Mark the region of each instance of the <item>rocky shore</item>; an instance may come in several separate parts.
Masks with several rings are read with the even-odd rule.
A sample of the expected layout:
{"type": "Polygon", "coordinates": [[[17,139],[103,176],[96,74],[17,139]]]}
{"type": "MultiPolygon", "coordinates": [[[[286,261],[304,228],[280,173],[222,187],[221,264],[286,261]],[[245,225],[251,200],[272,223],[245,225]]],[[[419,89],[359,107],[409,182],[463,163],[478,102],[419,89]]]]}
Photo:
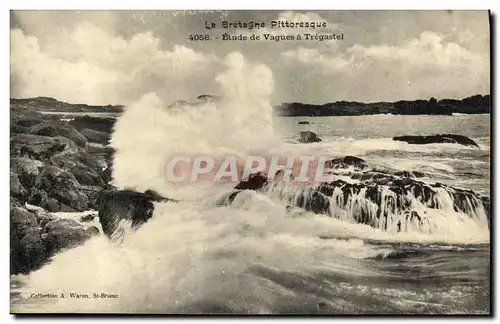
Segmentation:
{"type": "MultiPolygon", "coordinates": [[[[107,146],[116,119],[107,117],[75,116],[70,120],[59,114],[46,114],[46,112],[122,112],[122,106],[98,106],[74,105],[63,103],[51,98],[35,98],[33,99],[12,99],[10,109],[10,236],[11,274],[26,273],[43,265],[57,252],[80,244],[101,231],[91,222],[95,219],[99,220],[99,206],[105,203],[107,197],[119,195],[121,191],[110,185],[113,150],[107,146]],[[82,212],[81,219],[70,219],[57,216],[59,212],[82,212]]],[[[145,197],[146,202],[159,199],[156,195],[149,193],[145,197]]],[[[133,204],[136,200],[128,200],[133,204]]]]}
{"type": "MultiPolygon", "coordinates": [[[[95,235],[106,235],[112,239],[116,239],[118,225],[123,219],[133,231],[153,217],[155,203],[162,202],[176,203],[177,201],[164,197],[153,191],[137,192],[132,189],[120,190],[112,185],[112,163],[114,151],[108,146],[116,119],[112,117],[79,115],[69,118],[54,114],[44,114],[43,111],[56,111],[62,107],[70,111],[78,111],[89,107],[68,107],[69,104],[55,102],[46,98],[11,100],[10,118],[10,236],[11,274],[27,273],[44,265],[59,251],[79,245],[95,235]],[[61,212],[80,212],[81,217],[74,219],[57,216],[61,212]]],[[[386,229],[390,227],[388,215],[403,212],[412,221],[423,222],[425,218],[412,210],[413,197],[429,208],[440,208],[444,202],[438,198],[448,194],[454,210],[475,217],[481,207],[489,217],[489,197],[482,197],[472,191],[456,188],[438,183],[430,184],[420,180],[426,176],[422,172],[377,169],[359,157],[345,156],[330,159],[325,167],[340,178],[330,183],[322,183],[318,187],[296,190],[290,195],[269,182],[264,174],[254,174],[249,181],[238,184],[220,205],[229,205],[243,190],[254,190],[271,194],[280,194],[289,208],[296,207],[337,218],[337,211],[355,211],[357,222],[386,229]],[[339,177],[349,175],[353,182],[346,182],[339,177]]],[[[306,143],[322,141],[312,132],[302,132],[300,142],[306,143]]],[[[474,145],[473,140],[441,134],[441,138],[450,139],[465,145],[474,145]]],[[[419,137],[398,139],[408,141],[427,141],[419,137]]],[[[398,224],[398,230],[404,230],[403,224],[398,224]]],[[[99,111],[99,106],[91,109],[99,111]]]]}

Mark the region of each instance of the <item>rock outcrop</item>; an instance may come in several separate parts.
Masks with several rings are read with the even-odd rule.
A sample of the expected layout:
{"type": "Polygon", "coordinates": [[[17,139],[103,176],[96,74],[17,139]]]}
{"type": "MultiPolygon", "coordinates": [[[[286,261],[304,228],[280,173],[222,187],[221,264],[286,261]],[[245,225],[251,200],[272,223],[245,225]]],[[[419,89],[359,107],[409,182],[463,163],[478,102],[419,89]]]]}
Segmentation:
{"type": "Polygon", "coordinates": [[[74,153],[79,151],[78,146],[70,140],[63,137],[49,137],[22,133],[24,134],[16,134],[11,137],[11,142],[10,152],[11,156],[19,156],[39,160],[44,160],[48,159],[56,154],[66,153],[69,154],[74,153]]]}
{"type": "Polygon", "coordinates": [[[110,138],[110,134],[108,133],[95,130],[86,128],[83,128],[80,132],[87,140],[89,142],[96,143],[104,145],[108,145],[110,138]]]}
{"type": "Polygon", "coordinates": [[[311,143],[320,142],[322,141],[314,132],[310,131],[301,131],[299,135],[299,142],[302,143],[311,143]]]}
{"type": "MultiPolygon", "coordinates": [[[[346,213],[351,215],[354,221],[374,227],[386,230],[396,229],[397,231],[404,230],[408,223],[412,222],[418,226],[424,225],[424,215],[420,215],[414,210],[417,203],[429,208],[434,209],[450,208],[475,218],[480,218],[483,213],[489,220],[490,216],[489,198],[481,196],[472,191],[454,187],[439,183],[429,183],[418,180],[414,173],[410,171],[400,171],[394,172],[374,171],[365,160],[351,156],[326,161],[327,167],[335,169],[339,168],[354,167],[355,171],[359,172],[359,180],[351,183],[340,179],[327,183],[322,183],[314,187],[293,187],[293,183],[276,183],[270,184],[263,181],[252,181],[242,182],[236,186],[234,191],[222,200],[219,205],[231,204],[238,194],[244,190],[257,190],[265,192],[271,191],[280,195],[286,205],[296,206],[315,213],[328,215],[332,217],[346,217],[339,214],[346,213]]],[[[262,179],[262,175],[256,174],[254,179],[262,179]]],[[[416,172],[420,177],[425,174],[416,172]]]]}
{"type": "Polygon", "coordinates": [[[28,129],[28,133],[34,135],[38,135],[50,137],[62,137],[66,138],[70,140],[80,147],[85,148],[87,144],[87,139],[79,132],[74,128],[69,125],[65,122],[57,121],[51,120],[53,121],[46,121],[37,124],[28,129]]]}
{"type": "Polygon", "coordinates": [[[435,134],[437,135],[423,136],[418,135],[414,136],[403,136],[393,137],[393,140],[398,141],[402,141],[406,142],[410,144],[417,144],[421,145],[425,144],[448,143],[459,144],[467,146],[471,146],[480,147],[477,143],[471,139],[467,137],[462,135],[448,134],[435,134]]]}
{"type": "Polygon", "coordinates": [[[109,134],[111,134],[116,120],[115,118],[98,118],[87,116],[82,116],[80,117],[76,117],[69,123],[75,128],[80,131],[84,129],[88,129],[109,134]]]}
{"type": "Polygon", "coordinates": [[[153,191],[147,191],[143,193],[130,190],[105,190],[99,194],[98,202],[97,203],[99,212],[98,217],[104,233],[109,237],[113,236],[118,227],[120,222],[123,221],[130,224],[133,231],[146,222],[153,216],[154,206],[154,202],[177,202],[174,200],[165,198],[153,191]]]}
{"type": "Polygon", "coordinates": [[[43,244],[39,227],[37,220],[34,214],[21,207],[13,207],[10,211],[10,273],[26,273],[39,267],[46,261],[48,255],[43,244]]]}
{"type": "Polygon", "coordinates": [[[104,170],[111,170],[110,166],[114,150],[105,146],[98,150],[91,150],[90,141],[105,145],[109,141],[115,118],[77,117],[71,122],[67,122],[68,117],[41,114],[37,111],[78,111],[91,111],[100,107],[65,104],[51,98],[36,98],[29,99],[11,100],[10,169],[11,273],[27,273],[38,268],[50,260],[55,253],[81,244],[94,235],[99,235],[99,229],[88,223],[81,223],[72,219],[62,219],[51,212],[84,211],[95,208],[99,192],[113,188],[109,183],[110,177],[104,170]],[[80,132],[75,125],[81,128],[85,135],[80,132]]]}
{"type": "Polygon", "coordinates": [[[41,237],[43,238],[45,249],[49,254],[53,254],[65,249],[71,248],[79,245],[85,242],[91,236],[86,233],[85,228],[78,222],[72,219],[57,219],[46,224],[43,230],[41,237]]]}
{"type": "Polygon", "coordinates": [[[83,191],[79,183],[71,173],[54,166],[49,166],[42,169],[34,185],[31,189],[28,199],[29,204],[40,206],[52,212],[63,211],[83,211],[88,208],[89,200],[83,191]]]}
{"type": "Polygon", "coordinates": [[[352,156],[346,156],[342,158],[336,158],[329,160],[325,163],[325,168],[335,169],[342,168],[346,168],[350,166],[352,166],[359,169],[364,169],[368,167],[368,165],[365,160],[362,159],[358,157],[352,156]]]}

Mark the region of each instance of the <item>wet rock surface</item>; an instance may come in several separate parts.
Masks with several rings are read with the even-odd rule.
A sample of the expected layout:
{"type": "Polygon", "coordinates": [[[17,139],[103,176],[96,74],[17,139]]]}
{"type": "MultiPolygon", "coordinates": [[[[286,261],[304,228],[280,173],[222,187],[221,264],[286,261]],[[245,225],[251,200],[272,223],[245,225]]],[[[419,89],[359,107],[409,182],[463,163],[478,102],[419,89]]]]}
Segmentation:
{"type": "Polygon", "coordinates": [[[120,222],[124,221],[134,230],[138,228],[152,217],[154,209],[154,202],[177,202],[174,200],[165,198],[153,191],[149,190],[143,193],[130,190],[106,190],[100,193],[97,204],[99,212],[98,217],[104,233],[109,237],[112,237],[118,227],[120,222]]]}
{"type": "MultiPolygon", "coordinates": [[[[420,204],[430,209],[450,208],[457,212],[463,213],[471,217],[481,217],[482,212],[488,219],[488,224],[490,216],[489,197],[484,197],[470,190],[462,189],[436,182],[430,183],[416,179],[425,177],[424,173],[416,171],[385,171],[372,169],[368,162],[360,158],[351,156],[332,159],[326,162],[326,167],[336,170],[343,168],[355,168],[350,175],[358,181],[349,182],[339,179],[308,188],[296,187],[291,196],[289,189],[283,197],[287,205],[299,207],[317,214],[323,214],[333,217],[340,217],[339,212],[349,212],[354,215],[354,221],[385,230],[393,229],[400,231],[411,222],[415,226],[424,226],[424,217],[415,210],[416,205],[420,204]]],[[[264,192],[274,191],[279,193],[280,189],[273,189],[273,185],[263,181],[242,182],[236,186],[234,191],[222,200],[218,205],[227,205],[232,203],[238,194],[245,190],[256,190],[264,192]]],[[[256,174],[254,179],[260,179],[262,175],[256,174]]],[[[277,184],[286,187],[287,184],[277,184]]]]}
{"type": "Polygon", "coordinates": [[[311,143],[320,142],[322,141],[314,132],[310,131],[301,131],[299,134],[299,142],[302,143],[311,143]]]}
{"type": "Polygon", "coordinates": [[[112,176],[103,170],[110,169],[114,150],[105,146],[97,150],[92,150],[89,141],[105,145],[110,137],[115,119],[85,116],[76,118],[69,122],[57,115],[44,115],[36,110],[60,111],[63,106],[71,111],[72,107],[79,111],[87,109],[102,109],[94,106],[65,104],[53,99],[42,98],[11,100],[10,137],[10,157],[11,273],[26,273],[39,267],[48,261],[52,255],[62,250],[82,244],[90,237],[99,233],[99,229],[87,228],[73,219],[59,219],[52,212],[66,212],[85,211],[96,207],[95,203],[100,192],[114,188],[109,184],[112,176]]]}
{"type": "Polygon", "coordinates": [[[462,135],[450,134],[435,134],[437,135],[423,136],[419,135],[415,136],[403,136],[393,137],[393,141],[402,141],[406,142],[410,144],[420,144],[418,145],[429,144],[450,143],[459,144],[467,146],[472,146],[479,147],[479,145],[473,140],[467,137],[462,135]]]}

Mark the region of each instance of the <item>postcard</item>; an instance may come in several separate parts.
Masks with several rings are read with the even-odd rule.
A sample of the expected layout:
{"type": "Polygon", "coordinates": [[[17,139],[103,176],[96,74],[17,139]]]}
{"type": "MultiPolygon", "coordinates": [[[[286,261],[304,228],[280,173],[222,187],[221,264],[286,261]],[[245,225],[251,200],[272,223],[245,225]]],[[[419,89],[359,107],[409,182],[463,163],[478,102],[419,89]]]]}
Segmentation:
{"type": "Polygon", "coordinates": [[[12,10],[10,14],[10,313],[19,314],[299,315],[491,315],[490,198],[491,175],[490,12],[460,10],[409,11],[315,10],[260,10],[38,11],[12,10]]]}

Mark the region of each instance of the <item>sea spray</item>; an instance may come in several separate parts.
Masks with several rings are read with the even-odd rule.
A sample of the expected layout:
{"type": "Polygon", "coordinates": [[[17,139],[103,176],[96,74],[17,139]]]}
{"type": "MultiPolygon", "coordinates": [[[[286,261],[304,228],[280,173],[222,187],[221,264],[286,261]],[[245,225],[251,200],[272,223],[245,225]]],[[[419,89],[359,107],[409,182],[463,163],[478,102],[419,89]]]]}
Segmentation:
{"type": "Polygon", "coordinates": [[[126,108],[125,113],[117,121],[110,145],[116,150],[113,177],[115,185],[121,188],[134,188],[138,190],[154,189],[167,196],[172,196],[176,187],[169,184],[165,177],[166,164],[172,156],[193,154],[220,157],[231,155],[243,158],[254,152],[265,156],[270,148],[280,143],[279,137],[274,133],[272,125],[272,107],[269,102],[269,97],[273,90],[272,72],[265,65],[253,65],[247,62],[240,53],[229,54],[226,62],[227,70],[216,79],[219,84],[223,95],[220,100],[202,102],[197,105],[186,105],[180,109],[171,109],[153,93],[145,95],[142,99],[126,108]]]}
{"type": "MultiPolygon", "coordinates": [[[[474,218],[446,209],[431,209],[419,200],[409,197],[415,210],[421,215],[428,213],[430,231],[404,223],[405,231],[398,232],[392,226],[389,231],[352,221],[359,211],[374,213],[375,208],[363,192],[346,199],[336,189],[330,211],[342,216],[317,215],[301,209],[295,187],[280,187],[280,193],[247,191],[239,194],[230,206],[217,206],[216,200],[231,191],[232,187],[219,187],[213,183],[197,183],[187,188],[173,187],[164,181],[163,166],[168,157],[175,154],[208,154],[216,156],[282,153],[310,153],[312,145],[284,145],[267,122],[272,118],[272,110],[268,102],[270,82],[264,82],[269,75],[265,67],[255,68],[236,54],[229,59],[227,73],[219,79],[225,97],[219,101],[213,101],[172,109],[154,93],[146,95],[126,111],[116,124],[111,145],[116,148],[114,182],[119,188],[154,189],[168,197],[177,198],[183,196],[189,198],[177,204],[155,203],[154,217],[134,232],[125,233],[118,242],[110,241],[104,235],[92,238],[83,245],[57,254],[48,265],[26,276],[13,277],[18,284],[12,292],[20,294],[20,300],[12,306],[11,311],[138,313],[203,313],[212,312],[265,313],[288,312],[286,306],[301,310],[309,302],[315,310],[322,303],[340,304],[343,312],[362,309],[358,302],[359,296],[348,295],[354,286],[340,280],[352,280],[357,287],[361,281],[388,280],[373,264],[373,259],[389,255],[394,248],[369,244],[367,240],[383,242],[439,242],[472,244],[488,242],[488,229],[478,227],[474,218]],[[63,294],[114,294],[120,297],[107,299],[93,298],[87,299],[59,298],[41,303],[28,297],[34,292],[63,294]],[[296,203],[299,207],[287,206],[288,202],[296,203]]],[[[337,155],[355,149],[344,143],[341,151],[335,142],[321,144],[325,150],[337,155]]],[[[383,206],[389,214],[394,213],[388,206],[383,206]]],[[[391,300],[400,300],[395,294],[391,300]]]]}

